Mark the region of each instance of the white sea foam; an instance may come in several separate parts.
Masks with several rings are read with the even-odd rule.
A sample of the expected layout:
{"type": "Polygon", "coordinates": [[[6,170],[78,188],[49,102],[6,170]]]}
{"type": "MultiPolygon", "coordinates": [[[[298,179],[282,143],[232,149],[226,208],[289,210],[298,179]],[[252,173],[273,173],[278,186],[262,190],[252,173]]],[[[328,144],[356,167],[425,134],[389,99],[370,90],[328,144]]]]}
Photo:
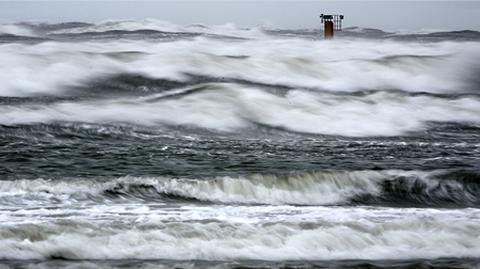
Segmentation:
{"type": "Polygon", "coordinates": [[[164,124],[194,126],[222,131],[234,131],[257,124],[274,127],[280,127],[291,131],[320,134],[352,136],[391,136],[424,130],[429,122],[457,122],[478,124],[480,120],[480,99],[476,97],[466,97],[450,99],[432,96],[410,96],[399,93],[380,92],[359,96],[338,96],[334,94],[309,92],[300,90],[293,90],[281,96],[254,87],[223,83],[201,85],[203,89],[178,98],[163,98],[165,94],[155,95],[149,98],[106,99],[95,101],[71,102],[63,102],[51,104],[30,104],[0,107],[0,124],[12,125],[17,124],[46,123],[62,121],[72,121],[90,123],[126,123],[153,126],[164,124]]]}
{"type": "Polygon", "coordinates": [[[71,34],[113,31],[127,31],[150,30],[171,33],[194,33],[203,34],[222,35],[243,38],[257,38],[266,37],[258,27],[250,28],[242,28],[230,23],[218,25],[207,25],[198,23],[196,24],[182,25],[174,24],[170,22],[149,18],[151,19],[137,20],[109,20],[100,22],[96,24],[87,25],[79,27],[55,30],[48,33],[51,34],[71,34]]]}
{"type": "Polygon", "coordinates": [[[437,180],[436,175],[442,171],[427,172],[391,170],[387,171],[317,172],[309,172],[281,174],[255,174],[239,178],[223,177],[208,179],[198,179],[155,177],[123,177],[108,181],[74,180],[66,181],[37,179],[31,180],[0,181],[0,202],[15,206],[18,198],[23,203],[44,201],[48,203],[52,201],[74,204],[78,201],[86,201],[98,199],[103,200],[105,193],[117,193],[120,197],[127,196],[145,195],[149,198],[154,197],[162,198],[162,195],[219,203],[234,204],[266,204],[279,205],[286,204],[309,205],[328,205],[349,203],[351,199],[357,196],[366,195],[379,198],[385,195],[381,185],[386,182],[390,182],[408,192],[417,186],[416,195],[425,200],[433,200],[453,198],[451,191],[462,195],[462,202],[475,201],[473,194],[468,191],[469,187],[455,180],[437,180]],[[418,189],[419,184],[423,184],[423,189],[421,193],[418,189]],[[140,188],[152,188],[155,193],[150,190],[140,188]],[[399,179],[404,182],[398,183],[399,179]]]}
{"type": "MultiPolygon", "coordinates": [[[[340,40],[330,42],[262,37],[256,39],[236,42],[203,38],[170,42],[124,41],[82,42],[46,42],[34,45],[4,44],[0,46],[0,96],[69,95],[72,86],[79,86],[120,74],[140,74],[150,78],[186,81],[185,73],[218,78],[231,78],[266,84],[278,84],[296,88],[283,96],[268,93],[252,86],[221,83],[205,85],[212,90],[193,93],[176,99],[147,102],[132,97],[127,100],[107,100],[57,103],[46,106],[34,105],[1,106],[0,124],[12,124],[63,121],[82,121],[86,123],[121,122],[149,125],[166,124],[191,125],[223,131],[236,131],[256,123],[300,132],[352,136],[392,136],[425,129],[428,121],[478,123],[480,117],[478,96],[468,96],[450,99],[431,96],[411,96],[387,92],[392,89],[410,92],[425,92],[454,94],[474,91],[477,87],[476,73],[480,70],[476,60],[480,54],[478,43],[473,42],[413,43],[388,41],[340,40]],[[360,96],[337,96],[326,93],[350,92],[361,90],[388,90],[379,93],[360,96]],[[306,87],[311,91],[300,90],[306,87]]],[[[150,90],[140,85],[134,85],[140,89],[150,90]]]]}
{"type": "MultiPolygon", "coordinates": [[[[0,225],[0,259],[42,259],[56,257],[75,259],[181,259],[222,260],[245,259],[284,260],[385,259],[400,259],[458,257],[478,257],[480,253],[480,238],[478,232],[480,221],[478,210],[472,209],[459,210],[358,208],[294,207],[186,207],[171,211],[156,211],[146,214],[144,210],[130,212],[127,218],[123,213],[109,215],[94,215],[95,221],[75,219],[55,220],[55,213],[50,220],[37,223],[13,224],[7,223],[0,225]]],[[[100,211],[108,213],[103,207],[100,211]]]]}
{"type": "Polygon", "coordinates": [[[32,30],[27,27],[17,24],[0,24],[0,34],[6,34],[24,36],[38,36],[32,30]]]}
{"type": "MultiPolygon", "coordinates": [[[[139,22],[108,22],[52,32],[58,34],[147,29],[170,32],[198,32],[249,38],[240,40],[200,37],[174,41],[109,40],[64,42],[45,42],[31,45],[10,43],[0,45],[0,96],[50,96],[75,94],[71,86],[85,87],[96,81],[123,74],[138,74],[148,78],[188,81],[187,73],[210,77],[246,80],[253,83],[205,83],[145,96],[115,97],[101,93],[97,100],[93,86],[85,99],[44,103],[35,101],[1,98],[0,123],[8,125],[62,122],[83,122],[85,127],[99,123],[123,123],[158,127],[164,124],[189,125],[229,132],[262,125],[309,133],[354,136],[383,136],[398,135],[426,129],[429,122],[456,122],[479,125],[480,119],[480,101],[478,94],[463,95],[477,91],[480,49],[477,42],[412,43],[408,42],[353,40],[336,40],[329,42],[268,36],[255,29],[240,29],[234,26],[179,26],[153,21],[139,22]],[[255,83],[289,86],[290,90],[262,87],[255,83]],[[363,90],[380,90],[376,92],[352,94],[346,93],[363,90]],[[434,94],[407,94],[427,91],[434,94]]],[[[443,171],[424,172],[391,170],[341,172],[329,171],[205,178],[125,177],[110,179],[71,179],[0,180],[0,259],[170,259],[233,260],[237,259],[294,260],[457,258],[480,257],[480,209],[393,208],[345,205],[389,197],[397,194],[425,206],[445,201],[460,205],[478,204],[476,184],[448,177],[443,171]],[[398,192],[389,193],[388,185],[398,192]]],[[[0,33],[34,35],[28,27],[2,25],[0,33]]]]}
{"type": "Polygon", "coordinates": [[[81,84],[92,79],[120,73],[137,73],[156,78],[179,80],[185,79],[183,73],[188,73],[213,77],[242,79],[262,83],[288,85],[294,87],[310,87],[323,90],[343,91],[396,89],[413,92],[443,92],[458,93],[472,90],[471,80],[475,75],[479,67],[475,60],[480,54],[478,43],[458,43],[450,42],[426,44],[386,41],[346,40],[327,42],[293,39],[271,39],[267,38],[236,42],[199,38],[173,42],[122,41],[87,42],[46,42],[35,45],[5,44],[0,46],[0,96],[22,96],[34,94],[57,94],[66,92],[68,86],[81,84]],[[111,57],[112,53],[134,51],[144,53],[135,58],[111,57]],[[231,58],[223,56],[247,56],[242,58],[231,58]]]}
{"type": "Polygon", "coordinates": [[[99,194],[109,189],[128,194],[130,188],[137,186],[150,186],[156,189],[160,194],[177,195],[182,197],[214,202],[235,203],[299,204],[331,204],[346,201],[357,194],[378,194],[379,190],[377,184],[383,180],[389,180],[388,175],[376,172],[364,171],[356,172],[330,172],[302,173],[286,175],[277,175],[273,174],[267,175],[256,174],[245,178],[236,178],[226,177],[207,180],[164,178],[144,178],[126,177],[102,183],[80,180],[72,182],[42,180],[44,179],[32,180],[0,181],[0,197],[25,194],[36,194],[44,192],[49,196],[84,193],[99,194]]]}
{"type": "Polygon", "coordinates": [[[446,195],[456,192],[461,193],[463,187],[459,182],[443,180],[434,179],[441,171],[426,172],[389,170],[385,171],[326,172],[254,175],[236,178],[226,177],[198,180],[194,179],[125,177],[107,181],[95,180],[32,180],[0,181],[0,259],[46,259],[55,257],[73,259],[177,259],[224,260],[247,259],[280,260],[402,259],[454,257],[459,258],[480,256],[480,210],[474,208],[456,209],[317,206],[311,205],[326,204],[349,198],[357,194],[379,194],[379,183],[387,181],[396,181],[399,177],[419,180],[426,185],[426,192],[437,192],[443,188],[446,195]],[[151,187],[159,193],[230,204],[166,203],[153,199],[142,201],[130,197],[135,186],[151,187]],[[97,198],[106,191],[119,193],[116,203],[97,198]],[[31,204],[16,203],[5,205],[6,200],[18,198],[24,202],[33,196],[31,204]],[[49,203],[43,203],[42,195],[50,197],[49,203]],[[272,203],[268,205],[243,205],[251,203],[272,203]],[[285,203],[309,205],[305,206],[281,205],[285,203]],[[83,196],[92,200],[77,199],[83,196]]]}

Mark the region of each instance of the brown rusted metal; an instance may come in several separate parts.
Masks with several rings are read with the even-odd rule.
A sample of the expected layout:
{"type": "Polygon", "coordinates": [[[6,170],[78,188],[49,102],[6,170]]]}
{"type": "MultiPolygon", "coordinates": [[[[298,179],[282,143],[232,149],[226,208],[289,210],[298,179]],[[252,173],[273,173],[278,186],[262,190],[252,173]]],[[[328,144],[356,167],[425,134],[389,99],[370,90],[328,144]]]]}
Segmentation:
{"type": "Polygon", "coordinates": [[[341,31],[342,25],[342,21],[345,17],[342,15],[327,15],[321,14],[320,16],[322,24],[323,22],[324,24],[324,35],[325,39],[332,39],[334,35],[334,31],[341,31]]]}
{"type": "Polygon", "coordinates": [[[324,38],[327,39],[332,39],[334,36],[334,25],[333,21],[325,21],[324,24],[324,38]]]}

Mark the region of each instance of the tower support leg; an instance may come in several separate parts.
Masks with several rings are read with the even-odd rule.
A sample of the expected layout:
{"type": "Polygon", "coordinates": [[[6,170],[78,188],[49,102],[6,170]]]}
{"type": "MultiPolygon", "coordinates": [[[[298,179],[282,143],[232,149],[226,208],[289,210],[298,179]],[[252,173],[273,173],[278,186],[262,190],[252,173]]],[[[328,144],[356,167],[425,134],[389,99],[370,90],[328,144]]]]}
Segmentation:
{"type": "Polygon", "coordinates": [[[324,24],[324,38],[327,39],[333,39],[334,33],[334,23],[331,21],[325,21],[324,24]]]}

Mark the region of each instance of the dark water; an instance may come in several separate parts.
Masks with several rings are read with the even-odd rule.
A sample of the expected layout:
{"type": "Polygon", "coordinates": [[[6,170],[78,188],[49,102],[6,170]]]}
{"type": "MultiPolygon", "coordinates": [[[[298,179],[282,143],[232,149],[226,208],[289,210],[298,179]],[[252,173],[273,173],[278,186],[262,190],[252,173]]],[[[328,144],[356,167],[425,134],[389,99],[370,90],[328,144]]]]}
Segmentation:
{"type": "Polygon", "coordinates": [[[479,32],[471,31],[422,33],[389,33],[374,29],[348,28],[333,41],[323,41],[317,30],[241,29],[228,26],[178,26],[154,22],[111,22],[97,25],[77,22],[58,24],[22,23],[0,27],[0,257],[2,268],[404,268],[477,268],[480,255],[480,130],[479,32]]]}
{"type": "MultiPolygon", "coordinates": [[[[234,268],[238,269],[243,268],[345,268],[354,269],[399,268],[468,268],[478,266],[478,260],[470,259],[450,260],[452,259],[439,259],[437,260],[425,260],[403,261],[390,260],[386,261],[311,261],[307,262],[303,261],[284,261],[280,262],[258,261],[227,262],[221,261],[193,261],[183,262],[167,260],[165,261],[140,261],[136,260],[128,261],[46,261],[36,261],[35,268],[137,268],[234,268]]],[[[15,268],[32,268],[31,261],[27,262],[19,261],[9,261],[4,264],[6,268],[12,267],[15,268]]]]}

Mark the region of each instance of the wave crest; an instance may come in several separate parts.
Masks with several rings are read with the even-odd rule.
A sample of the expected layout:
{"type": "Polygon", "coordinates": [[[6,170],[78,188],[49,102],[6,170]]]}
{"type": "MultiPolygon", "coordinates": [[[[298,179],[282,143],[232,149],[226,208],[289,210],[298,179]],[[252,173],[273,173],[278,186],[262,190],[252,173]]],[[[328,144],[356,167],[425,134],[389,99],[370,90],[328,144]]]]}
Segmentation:
{"type": "Polygon", "coordinates": [[[140,199],[172,199],[178,202],[199,201],[227,204],[317,205],[374,204],[398,206],[437,206],[441,207],[480,206],[480,183],[470,178],[480,178],[479,174],[462,171],[435,171],[429,172],[388,170],[389,171],[357,171],[345,172],[339,171],[300,172],[281,174],[255,174],[239,178],[225,177],[210,179],[199,179],[144,177],[124,177],[102,183],[86,181],[52,181],[40,179],[31,181],[26,180],[4,181],[0,182],[0,196],[4,199],[9,196],[37,194],[59,197],[63,199],[92,199],[92,196],[103,199],[115,199],[121,197],[140,199]]]}
{"type": "Polygon", "coordinates": [[[477,219],[435,218],[408,217],[387,222],[373,219],[363,219],[359,222],[333,222],[315,224],[307,221],[281,223],[271,222],[247,223],[238,223],[227,220],[199,222],[172,222],[152,224],[136,222],[134,226],[122,224],[105,223],[101,224],[75,221],[62,221],[54,223],[22,224],[12,227],[3,227],[0,233],[0,259],[47,259],[51,258],[72,259],[178,259],[221,260],[246,259],[279,260],[395,259],[454,257],[477,257],[480,250],[478,232],[480,225],[477,219]]]}

